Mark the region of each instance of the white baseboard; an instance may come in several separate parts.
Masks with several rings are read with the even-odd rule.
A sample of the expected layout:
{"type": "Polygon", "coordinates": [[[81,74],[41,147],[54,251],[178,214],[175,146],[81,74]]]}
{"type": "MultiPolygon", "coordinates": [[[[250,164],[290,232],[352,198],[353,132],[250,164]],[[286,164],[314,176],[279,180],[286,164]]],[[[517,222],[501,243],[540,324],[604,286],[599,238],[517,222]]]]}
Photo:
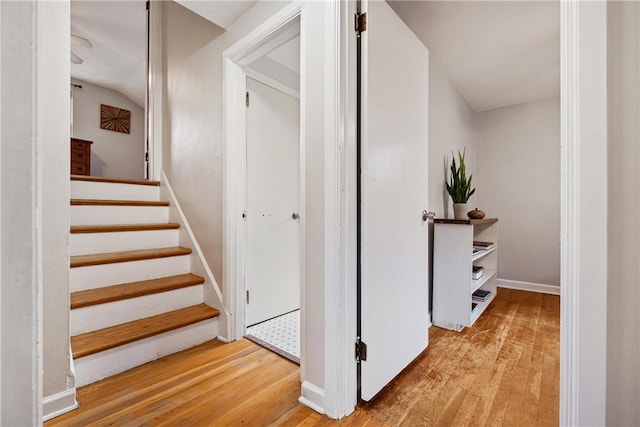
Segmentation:
{"type": "Polygon", "coordinates": [[[560,288],[559,286],[520,281],[502,279],[498,278],[497,281],[497,286],[503,288],[513,289],[549,294],[556,295],[560,295],[560,288]]]}
{"type": "Polygon", "coordinates": [[[79,407],[79,406],[76,400],[76,388],[71,388],[49,396],[44,397],[42,402],[43,406],[43,417],[42,421],[45,422],[79,407]]]}
{"type": "Polygon", "coordinates": [[[305,380],[302,384],[301,391],[302,393],[298,400],[302,404],[309,407],[315,411],[321,414],[325,414],[324,403],[325,393],[323,389],[305,380]]]}

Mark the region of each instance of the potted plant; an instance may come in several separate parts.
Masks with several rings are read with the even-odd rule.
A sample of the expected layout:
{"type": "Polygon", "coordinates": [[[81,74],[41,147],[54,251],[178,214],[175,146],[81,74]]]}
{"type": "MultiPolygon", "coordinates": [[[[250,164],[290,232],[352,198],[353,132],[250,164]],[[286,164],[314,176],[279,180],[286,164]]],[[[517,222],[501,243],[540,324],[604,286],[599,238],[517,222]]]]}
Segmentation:
{"type": "Polygon", "coordinates": [[[458,152],[459,165],[457,165],[455,157],[452,152],[452,162],[450,168],[450,181],[446,183],[447,190],[453,201],[454,213],[454,219],[467,219],[467,202],[471,195],[475,193],[475,188],[471,188],[472,174],[467,179],[466,174],[465,161],[466,147],[462,153],[458,152]]]}

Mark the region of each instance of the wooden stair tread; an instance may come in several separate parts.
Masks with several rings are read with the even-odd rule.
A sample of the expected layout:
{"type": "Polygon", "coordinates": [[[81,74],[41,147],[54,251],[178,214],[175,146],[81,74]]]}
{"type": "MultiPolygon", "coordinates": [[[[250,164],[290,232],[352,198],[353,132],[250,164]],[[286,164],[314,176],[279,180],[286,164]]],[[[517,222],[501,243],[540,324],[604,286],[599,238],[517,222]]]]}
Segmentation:
{"type": "Polygon", "coordinates": [[[96,265],[133,261],[149,259],[160,258],[190,254],[192,251],[190,248],[179,247],[173,247],[126,251],[105,253],[84,255],[71,256],[70,268],[96,265]]]}
{"type": "Polygon", "coordinates": [[[96,199],[71,199],[69,203],[73,206],[163,206],[161,207],[169,206],[169,201],[150,201],[128,200],[118,200],[96,199]]]}
{"type": "Polygon", "coordinates": [[[136,185],[159,186],[160,182],[159,181],[141,180],[126,179],[106,177],[101,177],[81,175],[77,175],[71,174],[71,180],[74,181],[104,182],[105,183],[129,184],[136,185]]]}
{"type": "Polygon", "coordinates": [[[219,316],[219,311],[204,304],[197,305],[153,316],[94,331],[71,337],[71,344],[74,359],[83,357],[130,343],[209,319],[219,316]]]}
{"type": "Polygon", "coordinates": [[[70,231],[72,234],[93,233],[121,232],[136,231],[166,230],[177,229],[181,226],[177,223],[161,223],[159,224],[135,224],[113,225],[100,225],[78,226],[71,226],[70,231]]]}
{"type": "Polygon", "coordinates": [[[153,294],[182,288],[197,285],[204,283],[204,278],[190,273],[142,281],[128,283],[93,289],[78,291],[71,293],[71,309],[79,308],[153,294]]]}

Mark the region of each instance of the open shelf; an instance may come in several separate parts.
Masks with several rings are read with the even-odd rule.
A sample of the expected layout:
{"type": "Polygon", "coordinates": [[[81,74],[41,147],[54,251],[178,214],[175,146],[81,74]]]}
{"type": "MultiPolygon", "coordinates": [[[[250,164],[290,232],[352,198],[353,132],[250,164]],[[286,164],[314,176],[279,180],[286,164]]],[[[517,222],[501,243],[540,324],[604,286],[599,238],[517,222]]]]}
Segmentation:
{"type": "Polygon", "coordinates": [[[495,246],[491,248],[486,250],[480,250],[472,255],[472,261],[477,261],[483,258],[493,252],[497,249],[497,246],[495,246]]]}
{"type": "Polygon", "coordinates": [[[472,326],[475,322],[486,309],[496,296],[496,292],[494,290],[491,294],[491,295],[488,300],[483,302],[479,301],[472,301],[478,305],[475,308],[471,313],[471,318],[470,325],[468,326],[472,326]]]}
{"type": "Polygon", "coordinates": [[[479,279],[475,280],[471,278],[471,292],[472,294],[486,283],[492,279],[497,273],[497,270],[488,268],[484,268],[483,276],[479,279]]]}

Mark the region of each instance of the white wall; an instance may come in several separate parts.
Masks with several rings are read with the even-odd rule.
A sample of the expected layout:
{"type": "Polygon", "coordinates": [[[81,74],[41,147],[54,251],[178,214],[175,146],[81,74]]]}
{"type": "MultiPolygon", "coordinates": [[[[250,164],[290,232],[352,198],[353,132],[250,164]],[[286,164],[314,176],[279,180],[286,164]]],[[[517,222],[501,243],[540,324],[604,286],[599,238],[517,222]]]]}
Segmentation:
{"type": "Polygon", "coordinates": [[[163,39],[165,56],[165,108],[163,116],[163,169],[192,228],[218,284],[222,285],[222,88],[222,72],[221,57],[222,51],[227,45],[215,40],[224,32],[219,27],[174,2],[164,2],[163,20],[163,39]]]}
{"type": "Polygon", "coordinates": [[[73,88],[73,137],[93,141],[91,148],[91,176],[98,176],[135,179],[144,179],[145,129],[145,116],[144,109],[131,100],[120,93],[110,89],[73,78],[71,82],[82,86],[82,88],[73,88]],[[107,130],[100,128],[100,104],[107,105],[131,111],[131,125],[129,134],[107,130]]]}
{"type": "Polygon", "coordinates": [[[44,398],[44,412],[62,410],[76,403],[70,364],[68,321],[69,303],[68,275],[69,183],[69,24],[70,12],[68,2],[25,2],[0,3],[2,40],[0,102],[2,206],[1,215],[2,238],[1,291],[2,311],[2,397],[0,411],[0,425],[40,425],[44,398]]]}
{"type": "MultiPolygon", "coordinates": [[[[468,173],[474,174],[472,184],[477,187],[476,146],[476,114],[463,97],[448,79],[443,69],[434,57],[430,54],[429,63],[429,163],[429,203],[428,210],[436,212],[436,218],[453,218],[453,203],[447,191],[445,183],[449,178],[449,168],[453,153],[457,157],[457,153],[466,149],[465,162],[468,173]]],[[[429,256],[429,295],[433,296],[433,256],[429,256]]],[[[432,255],[434,248],[434,225],[429,223],[429,250],[432,255]]],[[[476,194],[470,197],[468,205],[469,209],[475,207],[476,194]]]]}
{"type": "Polygon", "coordinates": [[[477,113],[477,178],[478,208],[483,210],[491,217],[498,217],[500,251],[498,271],[499,279],[526,282],[559,287],[560,281],[560,100],[556,97],[477,113]]]}
{"type": "Polygon", "coordinates": [[[41,183],[42,187],[42,227],[43,327],[43,417],[76,407],[75,392],[69,338],[69,215],[70,211],[69,150],[69,86],[70,60],[66,53],[69,44],[70,12],[68,2],[38,2],[39,12],[39,47],[38,60],[42,70],[42,76],[39,80],[38,107],[38,134],[42,141],[41,183]]]}
{"type": "Polygon", "coordinates": [[[39,422],[42,384],[39,380],[39,371],[41,364],[42,347],[37,342],[41,329],[41,314],[38,309],[42,290],[39,245],[42,236],[39,227],[40,216],[37,212],[37,200],[39,196],[37,182],[38,168],[36,155],[40,146],[34,132],[37,125],[34,101],[37,88],[33,46],[37,43],[36,31],[35,2],[2,2],[0,6],[2,20],[0,25],[1,51],[0,119],[1,183],[1,246],[3,255],[0,266],[1,317],[2,393],[0,425],[35,425],[39,422]]]}
{"type": "Polygon", "coordinates": [[[607,373],[606,424],[610,426],[640,425],[640,408],[638,401],[640,394],[640,276],[640,176],[639,170],[640,158],[640,2],[608,2],[608,199],[608,262],[607,325],[607,373]]]}
{"type": "MultiPolygon", "coordinates": [[[[438,218],[453,218],[453,206],[451,198],[447,192],[445,181],[449,179],[449,167],[453,153],[457,157],[458,151],[462,152],[466,148],[465,162],[468,174],[474,174],[472,184],[477,187],[476,142],[476,114],[463,97],[448,79],[444,71],[434,57],[430,54],[429,65],[429,210],[435,211],[438,218]]],[[[476,194],[470,197],[468,204],[471,210],[475,206],[476,194]]]]}

